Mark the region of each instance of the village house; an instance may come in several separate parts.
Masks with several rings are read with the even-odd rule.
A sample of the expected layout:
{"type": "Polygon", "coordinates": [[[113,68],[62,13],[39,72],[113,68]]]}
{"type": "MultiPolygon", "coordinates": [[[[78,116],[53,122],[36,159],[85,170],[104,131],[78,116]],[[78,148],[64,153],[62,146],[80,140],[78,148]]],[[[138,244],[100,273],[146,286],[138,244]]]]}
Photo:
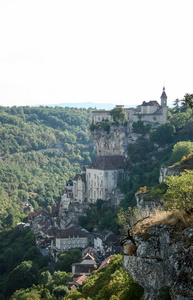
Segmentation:
{"type": "Polygon", "coordinates": [[[86,230],[82,228],[83,229],[79,229],[72,227],[71,228],[60,230],[57,231],[55,238],[55,245],[57,250],[62,251],[66,251],[72,248],[85,248],[88,244],[88,240],[89,232],[86,230]]]}
{"type": "Polygon", "coordinates": [[[120,242],[117,236],[111,231],[107,230],[103,230],[101,233],[97,232],[95,237],[94,240],[94,247],[97,251],[98,255],[105,256],[117,253],[121,252],[120,251],[120,242]]]}
{"type": "Polygon", "coordinates": [[[85,201],[86,193],[86,169],[83,169],[81,172],[81,174],[76,174],[73,181],[73,198],[74,202],[84,203],[83,202],[85,201]]]}
{"type": "Polygon", "coordinates": [[[89,276],[90,275],[92,271],[96,270],[98,267],[97,261],[95,260],[93,256],[89,255],[88,255],[82,259],[79,263],[76,263],[72,264],[72,274],[80,276],[81,275],[85,275],[89,276]]]}

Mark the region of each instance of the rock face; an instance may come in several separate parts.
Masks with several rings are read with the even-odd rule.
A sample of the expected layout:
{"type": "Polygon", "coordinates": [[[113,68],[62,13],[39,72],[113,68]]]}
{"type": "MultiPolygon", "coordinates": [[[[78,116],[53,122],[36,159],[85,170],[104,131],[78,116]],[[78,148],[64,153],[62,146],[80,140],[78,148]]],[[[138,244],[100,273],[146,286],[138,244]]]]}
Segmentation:
{"type": "Polygon", "coordinates": [[[142,286],[144,287],[145,291],[142,300],[166,299],[170,298],[159,298],[162,292],[165,290],[169,293],[172,300],[184,300],[193,299],[193,229],[187,229],[181,232],[177,232],[175,227],[164,225],[152,225],[147,231],[143,232],[139,235],[134,235],[132,243],[125,242],[123,245],[123,250],[124,254],[123,259],[123,266],[132,277],[136,281],[142,286]],[[128,245],[134,249],[134,243],[136,247],[136,251],[128,251],[128,245]]]}
{"type": "Polygon", "coordinates": [[[131,125],[123,126],[124,125],[114,126],[110,125],[110,131],[108,132],[100,128],[96,129],[91,132],[92,136],[97,152],[97,156],[122,155],[126,157],[127,157],[127,147],[129,143],[135,143],[140,135],[132,132],[131,125]]]}
{"type": "Polygon", "coordinates": [[[168,167],[164,166],[162,168],[161,166],[159,178],[159,183],[162,183],[164,179],[168,176],[174,175],[172,176],[174,176],[178,175],[185,170],[183,168],[171,167],[172,166],[168,167]]]}
{"type": "Polygon", "coordinates": [[[148,194],[137,194],[136,192],[135,196],[137,207],[141,212],[142,215],[144,216],[148,215],[149,212],[154,210],[155,208],[156,207],[160,205],[161,203],[160,199],[156,198],[149,200],[151,199],[146,199],[146,195],[148,194]]]}

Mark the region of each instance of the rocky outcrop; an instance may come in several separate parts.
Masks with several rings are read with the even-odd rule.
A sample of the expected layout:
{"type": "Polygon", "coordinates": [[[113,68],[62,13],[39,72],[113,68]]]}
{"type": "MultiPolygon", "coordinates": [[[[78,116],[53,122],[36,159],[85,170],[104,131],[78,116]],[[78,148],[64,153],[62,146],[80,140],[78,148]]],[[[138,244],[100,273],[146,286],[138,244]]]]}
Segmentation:
{"type": "Polygon", "coordinates": [[[179,175],[180,173],[184,171],[184,169],[182,168],[170,166],[169,167],[163,166],[162,166],[160,170],[159,181],[159,183],[162,183],[165,178],[172,175],[175,176],[179,175]]]}
{"type": "Polygon", "coordinates": [[[121,155],[127,157],[127,148],[129,143],[135,143],[139,137],[140,136],[142,135],[134,133],[133,133],[130,125],[124,126],[123,125],[115,126],[111,125],[110,128],[109,132],[99,127],[99,128],[95,129],[91,132],[92,136],[97,152],[97,156],[121,155]]]}
{"type": "Polygon", "coordinates": [[[153,211],[155,208],[156,207],[161,205],[162,204],[159,198],[150,198],[148,197],[148,193],[136,193],[135,196],[137,207],[140,210],[141,214],[145,216],[146,215],[151,211],[153,211]]]}
{"type": "Polygon", "coordinates": [[[186,229],[181,232],[176,231],[175,227],[164,225],[154,225],[145,231],[141,231],[138,235],[133,235],[132,240],[126,241],[123,245],[123,250],[124,254],[123,259],[123,266],[132,277],[136,281],[142,286],[143,286],[145,291],[142,300],[166,299],[170,299],[162,296],[165,293],[169,293],[172,300],[184,300],[193,299],[193,229],[186,229]]]}

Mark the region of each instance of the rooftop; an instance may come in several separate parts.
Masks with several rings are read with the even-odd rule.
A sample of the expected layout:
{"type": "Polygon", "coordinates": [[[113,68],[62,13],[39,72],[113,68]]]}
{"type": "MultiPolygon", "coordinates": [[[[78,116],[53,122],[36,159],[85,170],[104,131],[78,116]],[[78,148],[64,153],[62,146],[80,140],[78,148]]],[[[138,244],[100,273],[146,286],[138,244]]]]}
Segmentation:
{"type": "Polygon", "coordinates": [[[84,229],[77,229],[72,227],[67,229],[61,230],[57,230],[56,234],[56,238],[62,238],[77,237],[77,236],[82,237],[87,237],[89,233],[89,232],[84,229]]]}
{"type": "Polygon", "coordinates": [[[144,101],[143,102],[141,106],[158,106],[159,107],[160,106],[158,102],[155,100],[153,100],[148,102],[144,101]]]}
{"type": "Polygon", "coordinates": [[[124,167],[125,161],[124,156],[98,156],[95,161],[88,167],[88,169],[92,169],[107,170],[112,170],[123,169],[124,167]]]}

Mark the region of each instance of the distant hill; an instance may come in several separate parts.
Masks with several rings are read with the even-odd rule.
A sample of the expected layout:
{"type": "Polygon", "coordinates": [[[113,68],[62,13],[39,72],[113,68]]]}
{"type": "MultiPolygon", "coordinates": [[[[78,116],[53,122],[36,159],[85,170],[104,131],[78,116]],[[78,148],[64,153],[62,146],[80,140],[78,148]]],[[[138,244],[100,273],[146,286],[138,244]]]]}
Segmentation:
{"type": "MultiPolygon", "coordinates": [[[[115,106],[115,104],[107,103],[100,103],[86,102],[82,102],[80,103],[61,103],[57,104],[41,105],[42,106],[46,106],[53,107],[58,106],[63,107],[67,107],[82,108],[89,109],[87,108],[98,109],[110,110],[113,109],[115,106]]],[[[124,106],[126,107],[130,107],[132,106],[126,105],[124,106]]],[[[37,105],[35,106],[40,106],[38,105],[37,105]]]]}

